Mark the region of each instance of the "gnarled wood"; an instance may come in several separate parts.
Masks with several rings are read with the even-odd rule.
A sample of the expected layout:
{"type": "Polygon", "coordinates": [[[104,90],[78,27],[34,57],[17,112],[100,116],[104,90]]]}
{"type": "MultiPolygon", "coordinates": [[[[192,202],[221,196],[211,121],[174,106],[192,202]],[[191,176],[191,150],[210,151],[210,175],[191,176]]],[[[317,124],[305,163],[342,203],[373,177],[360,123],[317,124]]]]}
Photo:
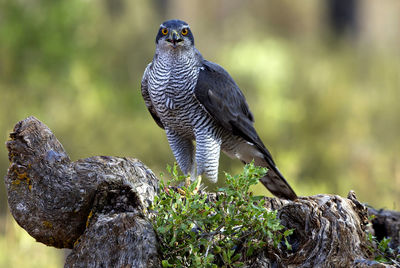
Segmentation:
{"type": "MultiPolygon", "coordinates": [[[[9,152],[10,167],[5,178],[9,205],[12,214],[21,227],[38,241],[50,246],[73,249],[66,261],[66,267],[160,267],[160,262],[157,250],[157,238],[148,219],[147,208],[152,202],[158,188],[158,180],[148,168],[136,159],[98,156],[72,162],[63,148],[48,127],[32,116],[16,124],[7,144],[9,152]]],[[[384,236],[392,236],[392,246],[397,247],[399,243],[399,212],[369,210],[357,200],[354,193],[350,192],[347,198],[334,195],[319,195],[308,197],[300,197],[296,202],[266,197],[266,206],[272,210],[278,210],[278,215],[283,225],[295,230],[290,239],[293,249],[289,252],[269,246],[245,264],[249,267],[382,267],[386,266],[372,261],[372,255],[367,246],[366,231],[370,227],[368,217],[372,214],[376,215],[372,226],[376,228],[384,226],[384,236]]],[[[215,194],[208,194],[211,200],[215,198],[215,194]]]]}
{"type": "MultiPolygon", "coordinates": [[[[329,264],[335,267],[352,267],[356,262],[370,259],[372,256],[365,244],[366,238],[366,232],[368,221],[368,216],[366,208],[358,202],[355,196],[351,191],[347,199],[336,195],[319,195],[301,198],[296,202],[292,202],[278,208],[275,205],[274,209],[278,209],[278,216],[284,226],[295,230],[289,241],[293,246],[293,252],[278,252],[280,257],[274,261],[282,265],[295,265],[295,267],[324,267],[329,264]]],[[[273,247],[270,252],[274,252],[273,247]]]]}
{"type": "Polygon", "coordinates": [[[108,264],[128,265],[133,264],[137,267],[159,266],[156,248],[156,237],[152,227],[147,220],[144,212],[153,199],[158,189],[158,180],[149,169],[136,159],[98,156],[71,162],[66,152],[49,128],[34,117],[29,117],[16,125],[8,143],[10,166],[5,181],[8,193],[8,201],[11,212],[18,224],[38,241],[50,246],[61,248],[74,248],[67,260],[67,266],[82,267],[93,267],[108,264]]]}

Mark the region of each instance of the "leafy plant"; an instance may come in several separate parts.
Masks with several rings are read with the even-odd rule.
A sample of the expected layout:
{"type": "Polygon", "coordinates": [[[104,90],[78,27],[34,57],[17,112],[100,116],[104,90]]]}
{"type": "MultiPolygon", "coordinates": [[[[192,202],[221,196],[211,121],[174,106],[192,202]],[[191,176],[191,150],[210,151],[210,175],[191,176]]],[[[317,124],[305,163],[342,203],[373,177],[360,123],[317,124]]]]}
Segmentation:
{"type": "Polygon", "coordinates": [[[188,186],[182,186],[179,191],[170,183],[184,180],[183,176],[178,175],[177,166],[167,168],[173,178],[165,184],[161,182],[160,194],[155,198],[153,206],[154,216],[152,220],[160,242],[160,250],[163,258],[162,263],[164,267],[240,267],[257,252],[269,244],[278,247],[285,245],[287,249],[291,248],[286,238],[293,232],[285,229],[276,216],[277,211],[269,211],[263,206],[265,201],[262,196],[253,196],[249,191],[250,186],[258,183],[259,178],[266,174],[266,169],[249,164],[244,167],[243,173],[235,176],[226,173],[227,187],[221,188],[214,194],[200,194],[194,193],[197,183],[195,182],[188,186]]]}
{"type": "Polygon", "coordinates": [[[397,247],[397,249],[393,249],[390,245],[391,238],[384,237],[380,242],[375,236],[368,232],[367,234],[367,238],[369,243],[368,247],[370,251],[374,254],[375,258],[374,257],[375,261],[382,263],[388,264],[392,264],[400,267],[400,247],[397,247]]]}

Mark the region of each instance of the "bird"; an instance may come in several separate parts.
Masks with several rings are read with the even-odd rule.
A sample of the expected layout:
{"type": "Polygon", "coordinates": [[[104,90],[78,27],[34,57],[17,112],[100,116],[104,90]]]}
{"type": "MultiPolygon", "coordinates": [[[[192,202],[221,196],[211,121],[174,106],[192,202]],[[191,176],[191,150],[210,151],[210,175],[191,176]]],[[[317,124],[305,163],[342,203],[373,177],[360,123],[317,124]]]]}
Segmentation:
{"type": "Polygon", "coordinates": [[[253,161],[256,166],[266,167],[268,171],[264,177],[260,178],[260,182],[276,197],[289,200],[297,200],[297,195],[278,169],[270,153],[261,140],[254,127],[254,119],[243,93],[228,72],[218,64],[205,60],[195,46],[193,34],[188,24],[182,20],[174,19],[163,22],[158,29],[155,41],[155,53],[153,59],[147,66],[144,72],[141,83],[141,92],[146,106],[152,117],[159,127],[165,130],[168,142],[179,167],[184,174],[193,178],[204,176],[214,183],[218,181],[218,173],[220,150],[232,158],[237,158],[244,163],[249,163],[253,161]]]}

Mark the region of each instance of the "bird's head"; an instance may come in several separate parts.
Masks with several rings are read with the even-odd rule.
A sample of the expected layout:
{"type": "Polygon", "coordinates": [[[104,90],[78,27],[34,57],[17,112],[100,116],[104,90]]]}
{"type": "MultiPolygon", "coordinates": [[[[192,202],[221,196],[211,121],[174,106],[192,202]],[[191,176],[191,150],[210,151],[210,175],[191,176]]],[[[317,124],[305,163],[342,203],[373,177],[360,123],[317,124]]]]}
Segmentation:
{"type": "Polygon", "coordinates": [[[156,37],[156,47],[171,50],[190,49],[194,47],[194,39],[191,31],[188,24],[186,22],[179,20],[170,20],[163,22],[160,26],[158,33],[156,37]]]}

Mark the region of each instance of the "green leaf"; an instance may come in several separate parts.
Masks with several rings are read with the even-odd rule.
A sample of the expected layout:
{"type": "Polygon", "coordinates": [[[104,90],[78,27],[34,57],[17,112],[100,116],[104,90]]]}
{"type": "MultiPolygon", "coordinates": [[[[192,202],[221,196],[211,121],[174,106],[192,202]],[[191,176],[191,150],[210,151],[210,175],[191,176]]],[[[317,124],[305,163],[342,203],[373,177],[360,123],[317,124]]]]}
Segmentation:
{"type": "Polygon", "coordinates": [[[239,254],[235,254],[232,258],[231,260],[234,262],[238,260],[240,260],[238,259],[242,256],[239,254]]]}
{"type": "Polygon", "coordinates": [[[255,249],[253,245],[252,245],[247,249],[246,254],[247,258],[248,257],[252,255],[253,255],[254,249],[255,249]]]}
{"type": "Polygon", "coordinates": [[[174,266],[167,261],[169,260],[162,260],[162,267],[172,267],[174,266]]]}
{"type": "Polygon", "coordinates": [[[172,226],[168,225],[164,226],[161,226],[156,229],[159,234],[164,234],[170,230],[172,226]]]}
{"type": "Polygon", "coordinates": [[[228,256],[226,251],[224,251],[226,250],[222,251],[222,258],[224,262],[225,263],[229,263],[229,261],[228,256]]]}
{"type": "Polygon", "coordinates": [[[292,246],[290,244],[285,237],[285,243],[286,247],[290,252],[292,250],[292,246]]]}
{"type": "Polygon", "coordinates": [[[286,237],[293,234],[294,229],[288,229],[284,231],[284,236],[286,237]]]}

